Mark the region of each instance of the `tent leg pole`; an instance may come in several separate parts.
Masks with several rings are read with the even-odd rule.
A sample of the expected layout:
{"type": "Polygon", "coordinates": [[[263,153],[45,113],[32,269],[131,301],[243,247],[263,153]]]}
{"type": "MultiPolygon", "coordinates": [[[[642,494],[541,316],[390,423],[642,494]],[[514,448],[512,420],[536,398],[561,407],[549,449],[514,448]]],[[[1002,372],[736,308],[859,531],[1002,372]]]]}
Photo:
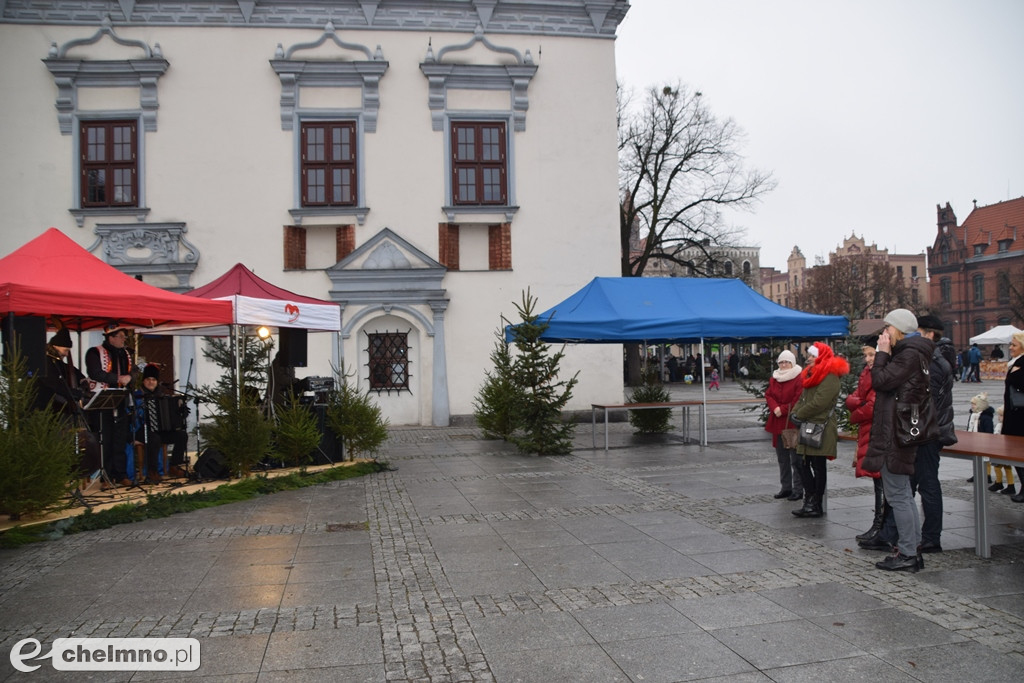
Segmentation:
{"type": "Polygon", "coordinates": [[[700,442],[702,446],[707,446],[707,389],[704,368],[706,357],[706,351],[704,339],[702,335],[701,340],[701,366],[700,370],[701,374],[702,396],[701,417],[701,423],[700,427],[701,435],[700,442]]]}

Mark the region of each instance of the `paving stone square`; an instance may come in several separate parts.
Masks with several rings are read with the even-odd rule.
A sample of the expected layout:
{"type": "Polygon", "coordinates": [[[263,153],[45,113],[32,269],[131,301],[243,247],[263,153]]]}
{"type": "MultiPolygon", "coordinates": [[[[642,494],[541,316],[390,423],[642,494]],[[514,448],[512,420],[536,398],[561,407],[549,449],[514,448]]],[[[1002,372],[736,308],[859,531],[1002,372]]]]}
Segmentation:
{"type": "MultiPolygon", "coordinates": [[[[873,566],[885,554],[858,549],[853,538],[871,523],[872,484],[852,475],[853,444],[843,442],[829,469],[828,515],[818,520],[797,519],[789,513],[799,504],[772,498],[778,487],[775,453],[752,415],[721,405],[708,408],[709,446],[685,443],[678,433],[638,439],[625,422],[610,425],[610,448],[592,446],[589,422],[577,425],[573,453],[556,457],[525,456],[504,442],[484,440],[475,427],[393,428],[381,455],[393,469],[373,475],[0,551],[0,681],[29,680],[14,669],[8,655],[16,642],[33,637],[47,648],[58,637],[192,637],[201,643],[202,665],[197,673],[96,672],[84,678],[50,670],[37,680],[398,681],[889,681],[1016,681],[1024,670],[1024,506],[997,495],[989,496],[991,559],[975,556],[970,464],[949,458],[942,461],[944,553],[925,555],[925,569],[915,574],[881,572],[873,566]]],[[[973,387],[956,387],[955,406],[965,405],[973,387]]],[[[726,381],[721,396],[743,396],[738,387],[726,381]]],[[[700,391],[692,387],[673,387],[674,393],[700,391]]]]}

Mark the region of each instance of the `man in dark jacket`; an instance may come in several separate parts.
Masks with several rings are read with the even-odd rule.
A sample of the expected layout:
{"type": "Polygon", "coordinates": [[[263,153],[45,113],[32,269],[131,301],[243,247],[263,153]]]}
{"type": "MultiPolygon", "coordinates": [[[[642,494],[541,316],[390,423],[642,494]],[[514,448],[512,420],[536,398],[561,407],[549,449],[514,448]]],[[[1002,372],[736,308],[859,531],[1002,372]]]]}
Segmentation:
{"type": "MultiPolygon", "coordinates": [[[[929,365],[929,388],[939,430],[939,439],[918,446],[914,463],[914,472],[911,476],[911,491],[920,494],[923,516],[919,553],[934,553],[942,551],[940,540],[942,529],[943,502],[938,474],[942,446],[956,444],[952,390],[954,381],[953,369],[957,355],[950,339],[942,337],[942,322],[934,315],[923,315],[917,319],[921,337],[936,342],[929,365]]],[[[898,535],[895,522],[890,510],[886,510],[885,519],[881,532],[869,542],[859,544],[862,548],[887,550],[898,542],[898,535]]]]}
{"type": "Polygon", "coordinates": [[[940,535],[941,537],[943,507],[941,489],[938,477],[941,447],[956,443],[952,389],[954,384],[953,369],[955,362],[955,350],[950,339],[942,337],[943,322],[933,315],[924,315],[918,318],[919,330],[922,336],[936,342],[929,369],[931,396],[939,429],[939,439],[918,447],[915,463],[915,473],[911,480],[912,486],[920,495],[923,514],[920,553],[941,552],[940,535]]]}

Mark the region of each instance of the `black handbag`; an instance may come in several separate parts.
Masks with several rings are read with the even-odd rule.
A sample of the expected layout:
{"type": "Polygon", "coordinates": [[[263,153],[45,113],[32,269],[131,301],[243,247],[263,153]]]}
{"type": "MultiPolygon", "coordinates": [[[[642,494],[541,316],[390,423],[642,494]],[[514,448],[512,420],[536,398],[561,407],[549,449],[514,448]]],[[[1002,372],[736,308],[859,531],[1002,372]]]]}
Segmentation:
{"type": "Polygon", "coordinates": [[[895,430],[897,445],[903,447],[918,446],[932,441],[936,441],[939,437],[939,429],[931,396],[928,380],[929,369],[922,359],[921,364],[925,380],[926,392],[922,401],[916,402],[903,402],[897,396],[895,420],[895,430]]]}
{"type": "Polygon", "coordinates": [[[1009,399],[1010,407],[1014,409],[1019,409],[1024,408],[1024,390],[1015,387],[1011,387],[1009,393],[1009,399]]]}
{"type": "Polygon", "coordinates": [[[825,427],[825,423],[803,422],[799,425],[798,442],[801,444],[810,448],[817,449],[821,448],[823,443],[825,427]]]}

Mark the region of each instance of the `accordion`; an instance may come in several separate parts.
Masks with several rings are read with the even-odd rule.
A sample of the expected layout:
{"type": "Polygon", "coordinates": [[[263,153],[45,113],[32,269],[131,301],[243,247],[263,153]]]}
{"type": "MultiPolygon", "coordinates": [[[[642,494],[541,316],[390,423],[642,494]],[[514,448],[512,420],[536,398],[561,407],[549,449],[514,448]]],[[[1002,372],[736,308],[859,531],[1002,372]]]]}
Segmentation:
{"type": "Polygon", "coordinates": [[[186,420],[189,410],[184,398],[177,396],[161,396],[156,399],[157,419],[160,431],[177,431],[186,429],[186,420]]]}

